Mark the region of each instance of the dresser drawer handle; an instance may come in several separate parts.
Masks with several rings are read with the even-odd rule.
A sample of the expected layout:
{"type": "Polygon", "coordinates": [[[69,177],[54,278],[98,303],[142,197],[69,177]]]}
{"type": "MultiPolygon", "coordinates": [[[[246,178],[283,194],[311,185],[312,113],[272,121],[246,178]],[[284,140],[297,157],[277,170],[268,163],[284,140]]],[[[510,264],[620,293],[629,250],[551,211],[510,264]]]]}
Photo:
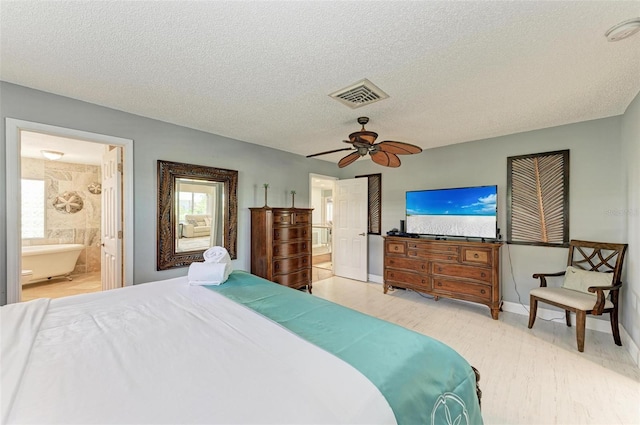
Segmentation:
{"type": "Polygon", "coordinates": [[[486,293],[485,289],[481,289],[480,293],[481,291],[481,294],[486,294],[486,293]]]}
{"type": "Polygon", "coordinates": [[[305,272],[302,274],[303,278],[306,278],[307,277],[307,273],[305,272]]]}
{"type": "Polygon", "coordinates": [[[390,260],[389,263],[391,264],[395,264],[395,261],[394,260],[390,260]]]}
{"type": "Polygon", "coordinates": [[[442,268],[440,267],[438,267],[438,272],[442,273],[440,272],[442,272],[442,268]]]}
{"type": "Polygon", "coordinates": [[[424,279],[422,279],[422,283],[425,284],[426,283],[424,279]]]}
{"type": "Polygon", "coordinates": [[[481,277],[484,277],[482,278],[486,277],[486,273],[484,272],[482,272],[481,275],[481,277]]]}
{"type": "Polygon", "coordinates": [[[473,256],[475,258],[479,258],[479,256],[476,252],[473,256]]]}
{"type": "Polygon", "coordinates": [[[399,247],[398,246],[394,246],[394,250],[397,251],[398,251],[399,247]]]}
{"type": "Polygon", "coordinates": [[[302,249],[306,249],[306,243],[303,243],[302,245],[302,249]]]}
{"type": "Polygon", "coordinates": [[[275,233],[276,237],[279,237],[280,235],[280,234],[277,230],[275,233]]]}
{"type": "Polygon", "coordinates": [[[307,234],[307,230],[303,230],[302,233],[303,236],[306,236],[307,234]]]}
{"type": "Polygon", "coordinates": [[[390,277],[394,277],[394,273],[390,273],[390,277]]]}
{"type": "Polygon", "coordinates": [[[303,264],[306,264],[308,260],[307,258],[304,258],[302,261],[303,264]]]}
{"type": "Polygon", "coordinates": [[[275,264],[275,269],[278,270],[279,270],[280,266],[280,264],[278,263],[275,264]]]}
{"type": "Polygon", "coordinates": [[[437,284],[437,286],[442,286],[442,283],[438,281],[437,284]]]}
{"type": "Polygon", "coordinates": [[[448,260],[452,260],[452,257],[450,256],[446,258],[448,258],[448,260]]]}
{"type": "Polygon", "coordinates": [[[421,266],[421,269],[425,270],[423,269],[425,269],[425,265],[423,263],[421,266]]]}

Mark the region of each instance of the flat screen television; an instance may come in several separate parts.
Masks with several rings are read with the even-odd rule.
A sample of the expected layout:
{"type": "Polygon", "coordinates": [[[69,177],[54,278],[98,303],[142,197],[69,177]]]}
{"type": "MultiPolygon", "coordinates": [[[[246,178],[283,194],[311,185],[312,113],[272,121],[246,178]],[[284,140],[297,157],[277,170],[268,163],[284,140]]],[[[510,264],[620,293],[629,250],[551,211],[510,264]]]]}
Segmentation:
{"type": "Polygon", "coordinates": [[[406,232],[423,235],[464,237],[493,239],[497,239],[497,185],[483,186],[412,191],[406,192],[406,232]]]}

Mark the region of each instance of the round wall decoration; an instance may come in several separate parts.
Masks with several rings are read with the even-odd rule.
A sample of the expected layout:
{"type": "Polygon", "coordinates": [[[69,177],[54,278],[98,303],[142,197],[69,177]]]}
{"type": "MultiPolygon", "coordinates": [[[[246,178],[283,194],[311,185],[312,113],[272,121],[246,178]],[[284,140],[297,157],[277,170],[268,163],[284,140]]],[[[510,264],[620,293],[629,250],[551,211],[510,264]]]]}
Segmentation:
{"type": "Polygon", "coordinates": [[[69,192],[65,192],[57,196],[53,202],[53,205],[56,210],[62,213],[69,214],[73,214],[78,212],[82,209],[84,204],[82,199],[77,192],[73,191],[69,192]]]}
{"type": "Polygon", "coordinates": [[[92,183],[88,185],[88,191],[93,194],[101,194],[102,188],[100,183],[92,183]]]}

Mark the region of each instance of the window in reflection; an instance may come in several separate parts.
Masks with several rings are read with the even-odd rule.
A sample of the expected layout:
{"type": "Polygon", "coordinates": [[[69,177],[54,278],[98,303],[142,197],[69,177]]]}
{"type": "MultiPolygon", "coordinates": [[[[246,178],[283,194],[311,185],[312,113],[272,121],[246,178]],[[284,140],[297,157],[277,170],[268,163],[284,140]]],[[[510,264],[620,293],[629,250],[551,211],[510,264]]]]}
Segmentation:
{"type": "Polygon", "coordinates": [[[177,178],[175,184],[177,225],[176,252],[183,252],[205,250],[210,246],[223,246],[222,233],[224,195],[224,183],[193,179],[177,178]]]}

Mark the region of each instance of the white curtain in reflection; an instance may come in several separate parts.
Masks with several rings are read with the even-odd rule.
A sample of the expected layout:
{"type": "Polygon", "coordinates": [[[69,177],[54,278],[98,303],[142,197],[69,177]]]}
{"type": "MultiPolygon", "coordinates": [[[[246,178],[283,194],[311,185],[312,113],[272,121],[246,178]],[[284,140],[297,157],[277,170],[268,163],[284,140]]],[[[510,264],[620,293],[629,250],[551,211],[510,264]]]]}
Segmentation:
{"type": "Polygon", "coordinates": [[[210,198],[210,206],[209,210],[211,213],[211,222],[210,245],[213,246],[224,246],[222,225],[223,227],[224,209],[223,195],[224,193],[224,183],[214,183],[212,195],[210,198]]]}

